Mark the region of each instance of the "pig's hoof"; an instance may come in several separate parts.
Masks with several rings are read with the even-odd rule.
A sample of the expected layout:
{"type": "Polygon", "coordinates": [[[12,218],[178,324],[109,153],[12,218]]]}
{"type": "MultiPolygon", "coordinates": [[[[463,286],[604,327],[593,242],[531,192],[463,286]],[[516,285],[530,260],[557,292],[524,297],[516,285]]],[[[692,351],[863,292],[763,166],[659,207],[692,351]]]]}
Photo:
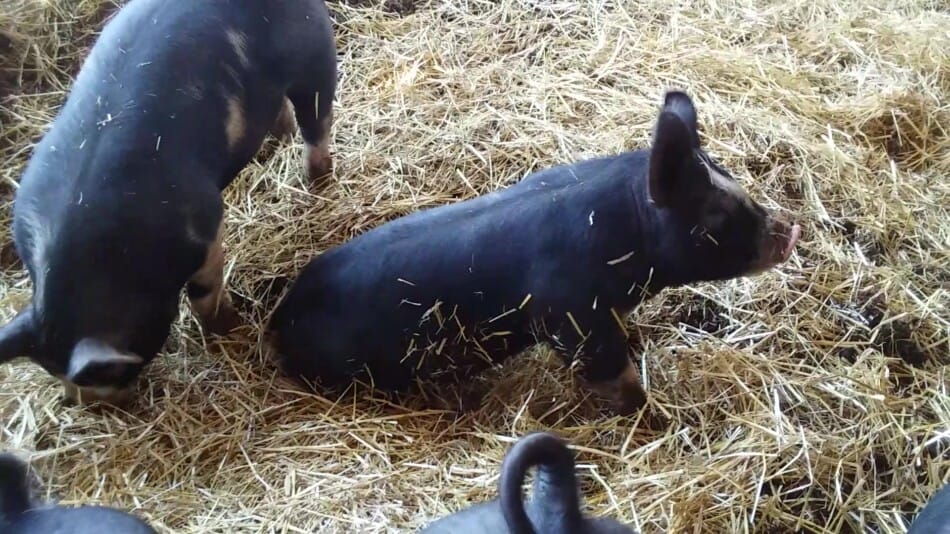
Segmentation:
{"type": "Polygon", "coordinates": [[[226,336],[244,324],[240,316],[234,308],[222,306],[215,315],[205,319],[202,323],[205,330],[216,335],[226,336]]]}
{"type": "Polygon", "coordinates": [[[315,161],[313,160],[309,161],[308,172],[309,178],[312,182],[319,183],[331,175],[333,170],[332,161],[329,157],[321,158],[315,161]]]}
{"type": "Polygon", "coordinates": [[[643,425],[650,430],[659,431],[665,431],[670,425],[672,422],[660,413],[653,410],[645,409],[643,413],[643,425]]]}
{"type": "Polygon", "coordinates": [[[626,374],[616,379],[605,382],[590,384],[597,397],[608,402],[610,411],[617,415],[624,416],[634,416],[647,404],[648,400],[646,392],[635,375],[626,374]]]}
{"type": "Polygon", "coordinates": [[[645,407],[648,401],[646,394],[642,389],[637,390],[626,391],[622,398],[613,400],[611,404],[614,412],[624,417],[634,416],[645,407]]]}
{"type": "Polygon", "coordinates": [[[309,177],[312,182],[320,182],[323,178],[332,174],[333,168],[332,159],[329,150],[324,146],[311,147],[307,155],[307,164],[309,177]]]}

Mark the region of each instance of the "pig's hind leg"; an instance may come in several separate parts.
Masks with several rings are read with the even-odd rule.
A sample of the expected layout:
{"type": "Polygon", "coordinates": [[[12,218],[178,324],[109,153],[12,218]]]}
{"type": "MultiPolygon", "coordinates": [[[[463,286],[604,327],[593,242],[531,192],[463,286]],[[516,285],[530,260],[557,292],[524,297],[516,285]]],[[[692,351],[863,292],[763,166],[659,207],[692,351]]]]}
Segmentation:
{"type": "Polygon", "coordinates": [[[293,103],[297,122],[300,128],[306,147],[306,164],[310,179],[315,181],[332,173],[332,162],[329,147],[333,113],[332,108],[333,91],[332,87],[324,87],[324,91],[315,92],[300,90],[288,94],[293,103]]]}
{"type": "Polygon", "coordinates": [[[306,146],[306,164],[310,179],[315,181],[332,173],[332,163],[329,146],[333,115],[333,101],[335,97],[337,77],[337,68],[332,29],[328,26],[324,28],[314,28],[310,35],[309,53],[297,58],[300,64],[296,80],[292,82],[287,94],[293,105],[297,123],[306,146]]]}
{"type": "Polygon", "coordinates": [[[331,20],[324,2],[311,1],[278,3],[274,8],[288,12],[288,18],[282,26],[275,47],[283,64],[281,70],[286,73],[286,95],[292,104],[297,123],[305,143],[305,163],[310,179],[315,181],[330,175],[333,167],[329,147],[335,94],[337,82],[337,63],[335,39],[331,20]]]}

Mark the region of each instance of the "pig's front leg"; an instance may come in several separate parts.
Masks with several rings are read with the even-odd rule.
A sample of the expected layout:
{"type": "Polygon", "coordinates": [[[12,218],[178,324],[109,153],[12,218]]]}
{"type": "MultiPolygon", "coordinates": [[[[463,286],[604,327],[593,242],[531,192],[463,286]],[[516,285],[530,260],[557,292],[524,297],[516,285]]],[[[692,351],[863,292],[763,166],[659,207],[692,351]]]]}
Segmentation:
{"type": "Polygon", "coordinates": [[[270,128],[269,133],[282,142],[287,142],[292,139],[296,128],[296,123],[294,117],[294,113],[289,100],[285,98],[280,111],[274,123],[270,128]]]}
{"type": "Polygon", "coordinates": [[[628,344],[623,331],[612,317],[578,317],[570,316],[556,336],[551,336],[551,342],[559,353],[567,359],[579,361],[581,365],[580,373],[585,385],[601,396],[611,401],[613,408],[622,415],[630,415],[646,405],[647,399],[646,393],[641,383],[637,366],[628,357],[628,344]]]}
{"type": "Polygon", "coordinates": [[[239,315],[233,307],[227,294],[224,290],[223,278],[224,256],[222,244],[224,225],[223,221],[219,228],[215,241],[209,245],[204,265],[192,277],[187,283],[186,289],[191,307],[200,320],[203,328],[212,333],[220,335],[227,334],[242,324],[239,315]]]}

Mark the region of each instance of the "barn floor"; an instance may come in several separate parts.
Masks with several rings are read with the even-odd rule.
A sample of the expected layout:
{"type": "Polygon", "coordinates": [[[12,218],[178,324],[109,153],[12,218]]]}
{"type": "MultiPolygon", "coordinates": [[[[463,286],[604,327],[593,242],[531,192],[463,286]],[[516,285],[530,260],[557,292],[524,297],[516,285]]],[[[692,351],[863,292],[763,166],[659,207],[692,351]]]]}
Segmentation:
{"type": "MultiPolygon", "coordinates": [[[[903,532],[913,514],[950,475],[950,402],[947,367],[950,344],[950,103],[950,10],[938,0],[697,1],[435,0],[351,0],[331,3],[341,58],[341,79],[334,131],[335,178],[323,188],[313,188],[302,175],[300,140],[285,146],[271,140],[227,193],[227,280],[251,327],[228,339],[206,338],[185,306],[164,353],[140,382],[140,399],[125,411],[63,406],[60,386],[37,367],[24,362],[0,368],[1,445],[32,460],[49,493],[66,503],[97,502],[133,509],[163,532],[391,532],[411,530],[470,503],[494,497],[500,459],[515,436],[550,428],[574,443],[588,511],[627,520],[643,532],[903,532]],[[804,239],[788,264],[759,277],[664,292],[628,318],[642,342],[630,348],[646,367],[653,408],[669,420],[667,428],[651,429],[640,420],[612,417],[582,391],[546,350],[536,351],[484,376],[482,407],[461,415],[440,411],[416,396],[393,402],[359,388],[329,399],[304,391],[278,374],[259,330],[287,283],[311,256],[399,215],[492,191],[546,166],[646,145],[663,90],[684,87],[696,99],[705,145],[761,203],[794,216],[804,226],[804,239]]],[[[53,117],[85,52],[113,5],[103,0],[3,0],[0,10],[0,313],[7,320],[30,299],[30,284],[10,242],[11,197],[31,148],[53,117]]]]}

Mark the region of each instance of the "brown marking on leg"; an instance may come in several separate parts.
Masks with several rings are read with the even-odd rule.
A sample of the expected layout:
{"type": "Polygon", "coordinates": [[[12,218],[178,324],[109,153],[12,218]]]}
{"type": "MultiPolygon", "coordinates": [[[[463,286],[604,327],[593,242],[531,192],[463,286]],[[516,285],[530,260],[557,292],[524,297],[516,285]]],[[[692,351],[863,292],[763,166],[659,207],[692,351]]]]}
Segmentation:
{"type": "Polygon", "coordinates": [[[637,367],[631,360],[616,379],[589,384],[590,388],[600,395],[610,400],[615,410],[622,415],[630,415],[647,404],[647,395],[641,383],[637,367]]]}
{"type": "Polygon", "coordinates": [[[274,137],[283,142],[287,142],[291,140],[296,128],[296,123],[290,101],[285,98],[280,111],[274,123],[270,129],[270,132],[274,137]]]}
{"type": "Polygon", "coordinates": [[[332,161],[329,148],[330,134],[332,123],[332,112],[318,119],[319,129],[321,135],[317,140],[315,145],[307,145],[307,159],[308,171],[310,179],[315,181],[332,173],[332,161]]]}
{"type": "Polygon", "coordinates": [[[192,276],[188,283],[188,290],[191,308],[198,316],[204,328],[213,333],[221,335],[227,334],[241,324],[241,319],[233,307],[227,294],[224,290],[223,279],[224,256],[222,245],[224,226],[222,221],[215,240],[209,247],[204,265],[192,276]]]}
{"type": "Polygon", "coordinates": [[[245,117],[240,98],[232,96],[227,99],[227,116],[225,122],[225,133],[229,150],[233,152],[245,135],[246,127],[245,117]]]}

